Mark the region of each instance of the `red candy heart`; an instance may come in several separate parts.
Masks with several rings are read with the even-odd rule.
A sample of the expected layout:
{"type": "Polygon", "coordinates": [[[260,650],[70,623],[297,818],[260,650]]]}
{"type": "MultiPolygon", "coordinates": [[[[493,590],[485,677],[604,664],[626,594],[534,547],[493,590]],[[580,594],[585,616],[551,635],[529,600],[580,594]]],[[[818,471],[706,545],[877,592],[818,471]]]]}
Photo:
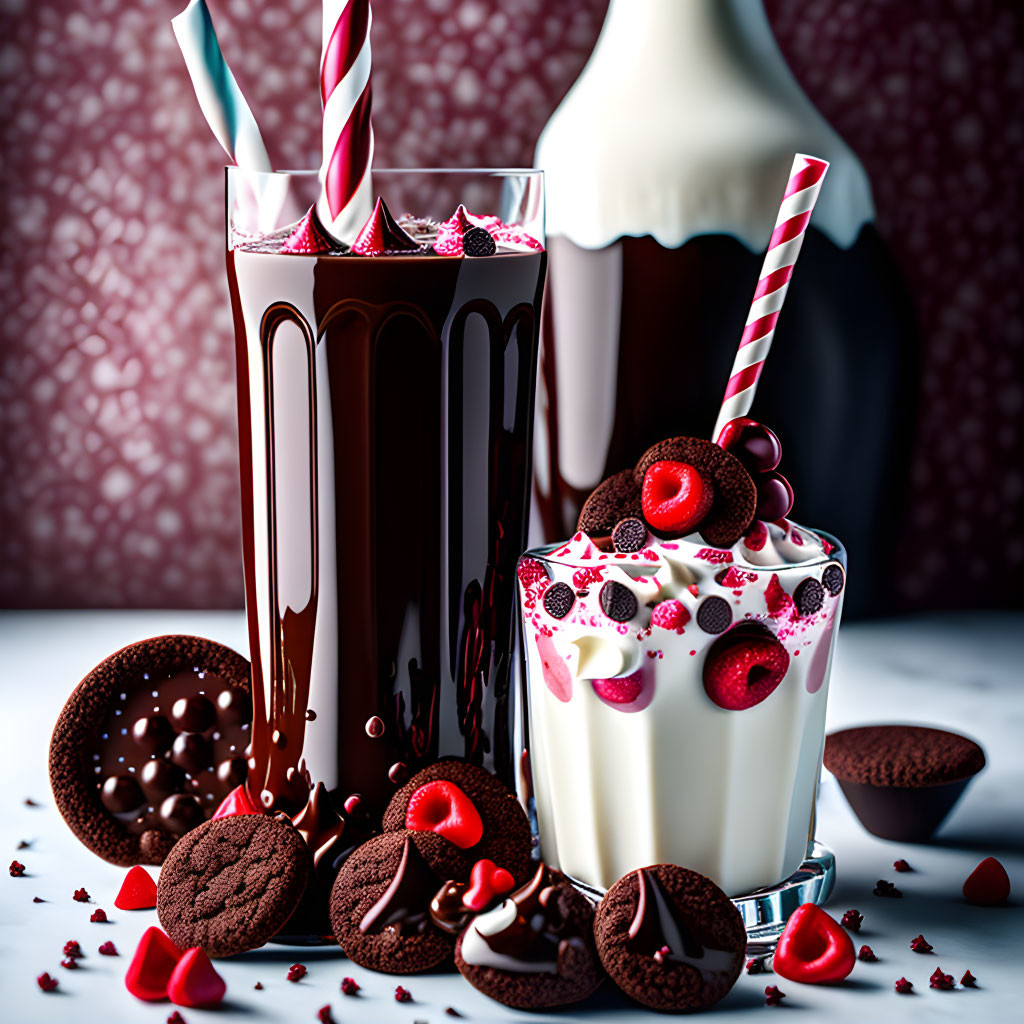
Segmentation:
{"type": "Polygon", "coordinates": [[[160,928],[151,926],[143,934],[125,976],[125,985],[129,992],[141,1000],[158,1001],[168,998],[168,983],[176,965],[183,954],[160,928]]]}
{"type": "Polygon", "coordinates": [[[211,1007],[221,1002],[226,992],[226,984],[215,970],[206,953],[200,948],[196,947],[185,952],[174,968],[167,986],[167,994],[175,1005],[194,1007],[211,1007]]]}
{"type": "Polygon", "coordinates": [[[850,974],[856,962],[856,952],[851,938],[832,917],[811,902],[797,908],[789,919],[779,940],[773,960],[773,968],[776,973],[790,980],[803,983],[834,983],[842,980],[850,974]]]}
{"type": "Polygon", "coordinates": [[[148,872],[140,866],[136,865],[129,870],[114,901],[116,907],[124,910],[147,909],[155,908],[157,904],[157,890],[156,883],[148,872]]]}
{"type": "Polygon", "coordinates": [[[483,859],[476,862],[472,868],[470,887],[463,896],[462,901],[467,908],[477,913],[482,912],[500,897],[511,891],[514,885],[514,879],[506,869],[497,867],[492,860],[483,859]]]}
{"type": "Polygon", "coordinates": [[[1006,902],[1010,893],[1010,881],[1004,866],[995,857],[988,857],[979,864],[965,881],[963,885],[963,893],[966,900],[970,903],[983,906],[996,906],[1006,902]]]}
{"type": "Polygon", "coordinates": [[[655,463],[648,468],[644,477],[641,496],[643,514],[649,525],[655,530],[665,534],[681,535],[694,529],[709,512],[713,497],[713,489],[694,466],[687,463],[664,460],[655,463]]]}
{"type": "Polygon", "coordinates": [[[420,831],[433,831],[463,849],[476,845],[483,836],[483,824],[478,811],[470,799],[459,787],[445,780],[438,780],[424,784],[414,791],[408,802],[405,824],[408,829],[420,831]]]}
{"type": "Polygon", "coordinates": [[[226,796],[214,813],[211,820],[215,820],[230,816],[242,814],[258,814],[262,813],[261,809],[255,805],[249,796],[244,785],[237,787],[226,796]]]}

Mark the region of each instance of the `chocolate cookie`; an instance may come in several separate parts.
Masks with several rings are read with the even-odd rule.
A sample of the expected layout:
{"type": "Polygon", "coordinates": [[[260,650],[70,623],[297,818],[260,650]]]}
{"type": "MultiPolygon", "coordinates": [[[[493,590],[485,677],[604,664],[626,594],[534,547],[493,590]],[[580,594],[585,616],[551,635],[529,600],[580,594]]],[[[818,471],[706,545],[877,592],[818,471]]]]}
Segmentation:
{"type": "Polygon", "coordinates": [[[634,480],[632,470],[624,470],[606,479],[595,488],[582,507],[576,528],[594,539],[609,537],[617,523],[628,517],[642,517],[640,486],[634,480]]]}
{"type": "Polygon", "coordinates": [[[622,991],[645,1006],[662,1011],[695,1011],[709,1008],[726,995],[742,971],[747,937],[741,915],[722,890],[707,877],[679,866],[660,864],[628,873],[608,890],[597,909],[594,927],[597,950],[605,969],[622,991]]]}
{"type": "Polygon", "coordinates": [[[254,814],[244,814],[208,821],[181,838],[165,859],[158,882],[157,907],[160,924],[180,950],[200,946],[210,957],[225,957],[260,947],[277,932],[297,907],[311,869],[310,854],[301,835],[285,818],[254,814]]]}
{"type": "Polygon", "coordinates": [[[641,489],[647,469],[656,462],[665,460],[682,462],[693,466],[711,482],[714,492],[711,509],[698,526],[698,530],[708,543],[717,547],[730,547],[743,536],[753,519],[757,503],[757,489],[749,473],[737,458],[714,443],[699,438],[677,437],[658,443],[644,453],[634,470],[633,477],[635,486],[641,489]]]}
{"type": "Polygon", "coordinates": [[[395,974],[422,972],[451,959],[455,937],[435,926],[430,913],[432,900],[451,879],[467,878],[469,865],[459,849],[435,833],[404,830],[380,834],[356,849],[344,863],[331,891],[330,918],[336,939],[350,959],[364,967],[395,974]]]}
{"type": "Polygon", "coordinates": [[[245,780],[251,706],[249,694],[250,665],[245,658],[220,644],[202,638],[178,635],[157,637],[128,646],[107,658],[87,675],[70,696],[56,723],[49,750],[49,773],[57,807],[76,836],[98,856],[121,866],[161,863],[179,836],[208,818],[227,794],[245,780]]]}
{"type": "Polygon", "coordinates": [[[406,828],[435,831],[459,845],[471,863],[487,858],[511,873],[518,885],[532,874],[530,826],[526,815],[514,794],[492,774],[480,767],[455,758],[445,758],[421,770],[393,796],[383,817],[384,831],[396,831],[406,828]],[[421,788],[439,782],[452,784],[458,792],[435,786],[436,794],[425,790],[422,796],[430,795],[436,799],[436,805],[417,808],[415,801],[410,814],[410,803],[421,788]],[[461,794],[469,800],[483,827],[475,832],[465,827],[461,794]]]}
{"type": "Polygon", "coordinates": [[[494,1000],[519,1009],[538,1009],[579,1002],[592,993],[604,978],[594,947],[593,930],[594,906],[561,873],[540,864],[528,883],[494,909],[476,917],[461,935],[455,949],[456,967],[472,985],[494,1000]]]}

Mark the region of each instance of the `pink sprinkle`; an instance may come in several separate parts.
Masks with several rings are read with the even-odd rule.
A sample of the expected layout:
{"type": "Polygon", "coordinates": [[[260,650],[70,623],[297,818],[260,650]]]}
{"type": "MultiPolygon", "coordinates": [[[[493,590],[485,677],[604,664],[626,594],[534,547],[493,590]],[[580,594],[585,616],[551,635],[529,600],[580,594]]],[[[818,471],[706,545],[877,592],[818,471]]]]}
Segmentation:
{"type": "Polygon", "coordinates": [[[733,561],[733,557],[730,551],[721,549],[711,548],[702,548],[693,556],[697,559],[705,560],[711,564],[728,564],[733,561]]]}

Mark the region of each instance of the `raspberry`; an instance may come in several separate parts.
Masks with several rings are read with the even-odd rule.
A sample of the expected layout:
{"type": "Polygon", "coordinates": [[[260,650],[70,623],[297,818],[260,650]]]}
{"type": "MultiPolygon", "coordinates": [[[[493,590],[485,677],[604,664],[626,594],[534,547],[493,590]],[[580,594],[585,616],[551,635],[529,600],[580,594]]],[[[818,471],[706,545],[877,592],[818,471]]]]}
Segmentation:
{"type": "Polygon", "coordinates": [[[9,869],[10,877],[20,877],[24,876],[25,870],[25,865],[17,860],[12,860],[9,869]]]}
{"type": "Polygon", "coordinates": [[[679,599],[670,599],[659,602],[652,611],[651,620],[651,626],[673,631],[679,634],[683,634],[685,625],[690,621],[690,613],[679,599]]]}
{"type": "Polygon", "coordinates": [[[74,940],[70,940],[63,945],[63,955],[67,957],[77,958],[84,957],[79,943],[74,940]]]}
{"type": "Polygon", "coordinates": [[[862,945],[858,952],[858,960],[866,962],[877,962],[877,957],[873,952],[870,946],[866,945],[862,945]]]}
{"type": "Polygon", "coordinates": [[[911,950],[917,953],[926,954],[932,952],[933,946],[929,944],[922,934],[913,939],[910,944],[911,950]]]}
{"type": "Polygon", "coordinates": [[[324,1005],[317,1010],[316,1014],[317,1020],[321,1022],[321,1024],[334,1024],[334,1020],[331,1014],[331,1010],[330,1005],[324,1005]]]}
{"type": "Polygon", "coordinates": [[[782,587],[777,574],[773,574],[765,590],[765,600],[768,613],[773,617],[792,615],[795,605],[792,598],[782,587]]]}
{"type": "Polygon", "coordinates": [[[90,896],[84,887],[74,890],[73,899],[78,902],[89,902],[90,896]]]}
{"type": "Polygon", "coordinates": [[[289,982],[297,982],[303,978],[307,972],[307,968],[301,964],[294,964],[288,968],[286,977],[289,982]]]}
{"type": "Polygon", "coordinates": [[[902,994],[908,994],[912,992],[914,986],[905,977],[901,977],[895,982],[894,987],[896,992],[902,994]]]}
{"type": "Polygon", "coordinates": [[[911,871],[912,869],[908,862],[904,859],[899,859],[893,862],[894,869],[898,872],[903,873],[911,871]]]}
{"type": "Polygon", "coordinates": [[[478,810],[468,796],[457,786],[446,780],[435,780],[424,784],[414,791],[408,801],[405,822],[406,829],[435,832],[462,849],[467,849],[479,842],[483,835],[483,824],[478,810]]]}
{"type": "Polygon", "coordinates": [[[343,977],[341,984],[341,992],[348,996],[352,996],[357,995],[361,988],[357,982],[352,977],[343,977]]]}
{"type": "Polygon", "coordinates": [[[967,970],[961,979],[960,984],[965,987],[976,987],[976,982],[977,980],[969,970],[967,970]]]}
{"type": "Polygon", "coordinates": [[[773,985],[765,988],[765,1004],[769,1006],[775,1006],[780,1005],[783,998],[785,998],[785,993],[779,990],[778,986],[773,985]]]}
{"type": "Polygon", "coordinates": [[[50,992],[55,990],[58,986],[58,981],[50,976],[48,972],[44,972],[36,978],[37,983],[40,989],[45,992],[50,992]]]}
{"type": "Polygon", "coordinates": [[[877,881],[876,886],[873,890],[873,894],[879,897],[892,898],[902,898],[902,892],[892,883],[881,879],[877,881]]]}
{"type": "Polygon", "coordinates": [[[254,990],[260,991],[263,990],[262,982],[258,981],[254,984],[254,990]]]}
{"type": "Polygon", "coordinates": [[[644,477],[641,495],[641,503],[645,519],[656,531],[671,535],[682,535],[696,528],[710,510],[713,498],[713,488],[694,466],[688,463],[664,460],[655,463],[648,468],[644,477]]]}
{"type": "Polygon", "coordinates": [[[98,951],[101,955],[108,956],[119,956],[117,949],[112,941],[107,941],[99,946],[98,951]]]}
{"type": "Polygon", "coordinates": [[[90,922],[97,923],[106,923],[108,919],[103,908],[98,908],[90,915],[90,922]]]}
{"type": "Polygon", "coordinates": [[[781,683],[788,669],[789,656],[783,645],[765,629],[737,626],[714,643],[706,658],[703,671],[704,687],[711,700],[720,707],[727,710],[740,711],[753,707],[767,699],[781,683]]]}
{"type": "Polygon", "coordinates": [[[929,978],[930,987],[940,990],[951,990],[956,986],[952,975],[942,973],[941,968],[937,968],[929,978]]]}
{"type": "Polygon", "coordinates": [[[61,961],[61,966],[70,969],[77,969],[78,967],[77,960],[73,957],[69,956],[61,961]]]}
{"type": "Polygon", "coordinates": [[[850,909],[845,912],[841,920],[842,926],[853,932],[859,932],[863,920],[863,916],[857,909],[850,909]]]}
{"type": "Polygon", "coordinates": [[[395,988],[394,998],[398,1002],[403,1003],[412,1002],[412,996],[410,992],[400,985],[395,988]]]}

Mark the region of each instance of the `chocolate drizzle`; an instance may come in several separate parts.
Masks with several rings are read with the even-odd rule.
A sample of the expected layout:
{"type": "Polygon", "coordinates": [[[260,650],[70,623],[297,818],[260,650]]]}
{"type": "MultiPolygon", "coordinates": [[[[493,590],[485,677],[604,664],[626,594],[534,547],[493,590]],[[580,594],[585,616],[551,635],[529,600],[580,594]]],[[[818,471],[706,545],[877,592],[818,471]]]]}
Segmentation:
{"type": "Polygon", "coordinates": [[[706,984],[712,982],[720,974],[729,973],[735,961],[735,953],[704,946],[694,935],[687,922],[674,911],[671,900],[657,875],[645,868],[636,872],[639,890],[637,909],[629,928],[625,949],[636,955],[653,958],[659,963],[680,964],[696,969],[706,984]]]}
{"type": "Polygon", "coordinates": [[[404,932],[418,934],[423,932],[429,923],[431,899],[442,880],[430,866],[419,851],[414,842],[407,836],[404,842],[401,860],[390,884],[382,896],[366,914],[359,925],[360,932],[380,932],[388,928],[400,935],[404,932]]]}
{"type": "Polygon", "coordinates": [[[463,898],[469,887],[465,882],[447,881],[431,900],[429,913],[431,920],[436,927],[449,934],[457,934],[463,930],[474,916],[474,912],[465,905],[463,898]]]}

